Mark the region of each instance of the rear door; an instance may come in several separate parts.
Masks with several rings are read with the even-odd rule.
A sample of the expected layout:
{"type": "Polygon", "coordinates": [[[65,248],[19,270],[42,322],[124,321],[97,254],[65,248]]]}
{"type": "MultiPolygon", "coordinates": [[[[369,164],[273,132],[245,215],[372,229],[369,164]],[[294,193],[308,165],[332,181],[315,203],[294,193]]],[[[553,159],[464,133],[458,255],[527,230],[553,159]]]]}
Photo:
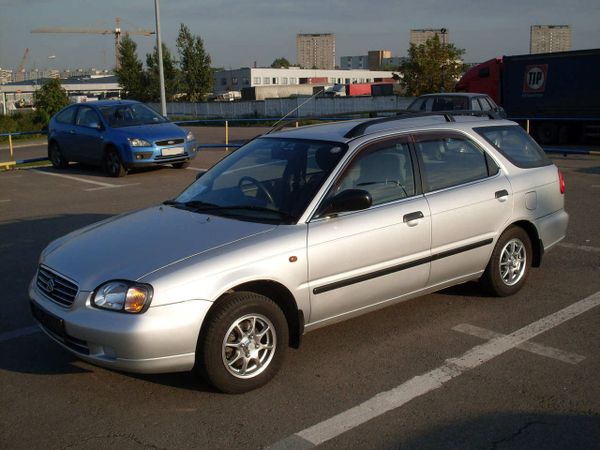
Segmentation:
{"type": "Polygon", "coordinates": [[[308,265],[311,302],[310,323],[318,322],[391,300],[424,287],[429,275],[429,255],[431,232],[430,214],[427,202],[419,189],[420,183],[414,171],[413,160],[408,137],[398,137],[368,144],[359,151],[336,181],[324,201],[348,189],[360,189],[369,192],[374,204],[366,210],[342,213],[332,217],[316,216],[310,221],[308,229],[308,265]]]}
{"type": "Polygon", "coordinates": [[[512,213],[513,207],[513,198],[511,185],[506,177],[488,154],[465,135],[455,131],[415,134],[415,146],[423,180],[423,187],[431,215],[431,251],[432,255],[431,272],[428,285],[433,286],[448,281],[475,274],[484,270],[498,235],[505,227],[512,213]]]}
{"type": "Polygon", "coordinates": [[[73,152],[76,160],[85,163],[98,164],[102,161],[103,139],[103,135],[104,131],[98,128],[101,121],[98,115],[94,109],[88,106],[80,106],[75,119],[75,123],[73,139],[73,152]]]}

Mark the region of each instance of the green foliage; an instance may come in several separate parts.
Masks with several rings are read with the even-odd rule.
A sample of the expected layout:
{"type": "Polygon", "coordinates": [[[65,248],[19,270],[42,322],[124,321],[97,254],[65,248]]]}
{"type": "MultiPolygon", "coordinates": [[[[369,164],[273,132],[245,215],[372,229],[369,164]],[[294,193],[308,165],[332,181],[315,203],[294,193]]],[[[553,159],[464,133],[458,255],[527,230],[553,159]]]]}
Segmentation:
{"type": "Polygon", "coordinates": [[[145,101],[147,97],[147,84],[146,75],[144,71],[142,62],[137,58],[137,44],[132,40],[128,34],[125,34],[120,43],[118,51],[119,55],[120,68],[115,71],[120,84],[123,89],[122,98],[137,99],[135,100],[145,101]]]}
{"type": "MultiPolygon", "coordinates": [[[[15,132],[26,132],[37,131],[46,126],[48,122],[42,123],[39,122],[39,117],[37,111],[29,111],[25,112],[20,112],[9,115],[0,115],[0,133],[15,132]]],[[[13,139],[31,139],[32,135],[20,137],[18,136],[13,137],[13,139]]],[[[4,142],[8,141],[8,137],[0,137],[0,142],[4,142]]]]}
{"type": "Polygon", "coordinates": [[[437,92],[453,92],[456,83],[464,70],[465,66],[461,59],[465,50],[456,48],[453,44],[444,45],[440,42],[439,37],[435,36],[427,40],[425,44],[418,46],[411,44],[408,54],[408,59],[401,65],[400,70],[402,74],[400,78],[400,84],[406,90],[406,94],[410,96],[419,96],[425,94],[437,92]]]}
{"type": "MultiPolygon", "coordinates": [[[[172,56],[166,45],[162,42],[162,53],[166,101],[173,101],[176,95],[179,91],[180,79],[180,73],[172,56]]],[[[148,69],[146,73],[147,83],[146,96],[143,101],[160,102],[160,83],[158,57],[158,50],[155,45],[153,54],[146,54],[146,64],[148,69]]]]}
{"type": "Polygon", "coordinates": [[[42,126],[46,126],[50,117],[70,103],[66,91],[62,87],[59,79],[50,79],[44,83],[34,94],[34,102],[37,112],[37,120],[42,126]]]}
{"type": "Polygon", "coordinates": [[[176,44],[178,52],[181,72],[181,87],[184,94],[183,98],[187,101],[195,102],[203,100],[206,95],[212,91],[213,83],[213,73],[211,69],[211,56],[205,51],[203,40],[198,36],[193,35],[187,26],[182,23],[178,35],[176,44]]]}
{"type": "Polygon", "coordinates": [[[272,68],[289,68],[290,64],[289,61],[285,58],[284,57],[280,57],[280,58],[275,59],[271,65],[272,68]]]}

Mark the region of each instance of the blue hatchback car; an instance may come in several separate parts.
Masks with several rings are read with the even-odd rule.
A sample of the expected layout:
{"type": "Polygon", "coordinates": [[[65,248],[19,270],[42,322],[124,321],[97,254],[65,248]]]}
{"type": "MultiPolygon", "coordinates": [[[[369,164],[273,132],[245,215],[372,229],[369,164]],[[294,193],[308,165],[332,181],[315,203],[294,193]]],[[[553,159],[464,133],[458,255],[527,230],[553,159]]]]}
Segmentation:
{"type": "Polygon", "coordinates": [[[125,175],[128,169],[148,166],[169,164],[176,168],[186,168],[197,151],[197,143],[192,133],[177,126],[147,106],[139,102],[130,100],[106,100],[89,103],[81,103],[68,106],[52,117],[48,130],[48,157],[55,168],[66,168],[71,161],[103,166],[109,176],[118,177],[125,175]]]}

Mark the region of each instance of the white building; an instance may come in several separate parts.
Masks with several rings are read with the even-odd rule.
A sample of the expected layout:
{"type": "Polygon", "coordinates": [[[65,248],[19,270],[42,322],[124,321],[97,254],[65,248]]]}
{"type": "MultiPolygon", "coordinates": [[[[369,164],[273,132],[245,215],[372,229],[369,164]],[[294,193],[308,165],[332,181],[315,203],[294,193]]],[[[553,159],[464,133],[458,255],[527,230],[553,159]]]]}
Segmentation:
{"type": "Polygon", "coordinates": [[[302,69],[294,67],[288,68],[244,68],[232,70],[223,70],[215,73],[214,84],[214,94],[230,91],[240,91],[245,88],[264,86],[285,86],[305,84],[325,85],[330,84],[351,84],[384,81],[392,78],[393,72],[389,71],[345,70],[302,69]]]}

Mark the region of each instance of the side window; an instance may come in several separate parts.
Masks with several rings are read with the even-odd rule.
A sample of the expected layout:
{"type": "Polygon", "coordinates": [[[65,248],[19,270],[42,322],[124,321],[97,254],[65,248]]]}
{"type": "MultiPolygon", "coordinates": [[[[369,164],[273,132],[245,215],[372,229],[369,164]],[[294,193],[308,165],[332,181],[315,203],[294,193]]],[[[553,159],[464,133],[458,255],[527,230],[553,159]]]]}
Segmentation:
{"type": "Polygon", "coordinates": [[[83,106],[79,108],[76,120],[76,125],[87,127],[96,127],[99,122],[98,116],[92,108],[83,106]]]}
{"type": "Polygon", "coordinates": [[[480,96],[479,101],[482,105],[482,109],[485,111],[489,111],[493,109],[492,106],[486,98],[480,96]]]}
{"type": "Polygon", "coordinates": [[[477,98],[473,98],[471,101],[471,109],[475,111],[481,111],[482,109],[482,107],[479,102],[477,98]]]}
{"type": "Polygon", "coordinates": [[[407,142],[391,141],[381,142],[365,149],[356,157],[338,180],[329,196],[333,196],[347,189],[358,189],[368,191],[372,198],[373,206],[409,197],[415,195],[415,181],[409,149],[407,142]]]}
{"type": "Polygon", "coordinates": [[[463,184],[485,178],[493,173],[493,161],[487,159],[485,153],[469,140],[463,137],[447,137],[417,137],[416,149],[422,164],[424,183],[426,191],[433,191],[463,184]]]}
{"type": "Polygon", "coordinates": [[[77,108],[75,107],[70,107],[59,113],[56,117],[56,121],[63,124],[73,124],[74,118],[75,113],[77,108]]]}

